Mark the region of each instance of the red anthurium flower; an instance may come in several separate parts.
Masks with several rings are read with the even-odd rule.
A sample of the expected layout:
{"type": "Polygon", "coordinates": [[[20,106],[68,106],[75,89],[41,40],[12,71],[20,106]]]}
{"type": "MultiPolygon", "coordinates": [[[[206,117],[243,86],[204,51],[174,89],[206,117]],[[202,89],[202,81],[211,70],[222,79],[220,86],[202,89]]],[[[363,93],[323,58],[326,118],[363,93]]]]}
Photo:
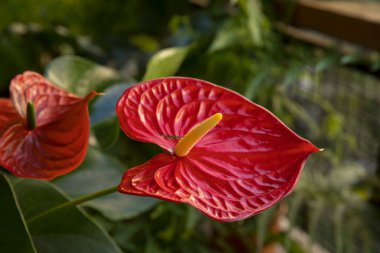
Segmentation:
{"type": "Polygon", "coordinates": [[[69,172],[77,168],[84,158],[86,153],[89,135],[89,116],[87,106],[90,99],[97,95],[94,91],[82,99],[50,83],[47,79],[36,73],[29,71],[15,77],[12,81],[10,87],[11,99],[0,99],[0,165],[17,176],[49,180],[69,172]]]}
{"type": "Polygon", "coordinates": [[[166,152],[158,155],[149,161],[126,172],[119,187],[119,191],[123,193],[155,197],[170,201],[187,203],[197,208],[212,218],[222,221],[234,221],[246,218],[272,206],[294,188],[304,164],[310,154],[320,150],[308,141],[298,136],[271,113],[262,107],[253,103],[235,92],[204,81],[190,78],[169,77],[145,82],[127,89],[117,104],[117,112],[123,131],[131,138],[146,142],[152,142],[162,147],[166,152]]]}

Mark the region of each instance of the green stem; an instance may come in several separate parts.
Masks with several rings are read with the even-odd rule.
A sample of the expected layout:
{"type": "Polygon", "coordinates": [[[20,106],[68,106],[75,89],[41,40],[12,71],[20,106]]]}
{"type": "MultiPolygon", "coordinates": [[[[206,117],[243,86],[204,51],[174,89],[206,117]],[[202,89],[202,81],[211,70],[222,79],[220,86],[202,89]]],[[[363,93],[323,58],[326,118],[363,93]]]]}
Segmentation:
{"type": "Polygon", "coordinates": [[[90,200],[112,193],[117,191],[118,187],[119,186],[115,186],[110,188],[104,189],[100,191],[85,195],[67,202],[65,202],[61,204],[50,209],[46,210],[39,214],[28,219],[26,223],[30,224],[46,216],[50,215],[50,214],[65,208],[75,206],[90,200]]]}
{"type": "Polygon", "coordinates": [[[35,128],[36,126],[36,121],[35,108],[33,103],[32,102],[28,102],[27,105],[27,116],[26,114],[27,122],[27,129],[31,130],[35,128]]]}

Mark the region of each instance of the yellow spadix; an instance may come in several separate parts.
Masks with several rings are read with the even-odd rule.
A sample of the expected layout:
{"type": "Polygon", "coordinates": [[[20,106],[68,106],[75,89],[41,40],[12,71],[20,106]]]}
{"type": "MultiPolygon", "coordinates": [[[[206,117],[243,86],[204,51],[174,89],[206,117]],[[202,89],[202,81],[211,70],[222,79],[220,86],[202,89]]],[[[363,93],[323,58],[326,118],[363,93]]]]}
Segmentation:
{"type": "Polygon", "coordinates": [[[221,113],[216,113],[202,122],[193,127],[185,136],[183,136],[177,144],[174,151],[175,155],[179,157],[183,157],[187,155],[190,151],[199,141],[202,138],[222,120],[223,116],[221,113]]]}

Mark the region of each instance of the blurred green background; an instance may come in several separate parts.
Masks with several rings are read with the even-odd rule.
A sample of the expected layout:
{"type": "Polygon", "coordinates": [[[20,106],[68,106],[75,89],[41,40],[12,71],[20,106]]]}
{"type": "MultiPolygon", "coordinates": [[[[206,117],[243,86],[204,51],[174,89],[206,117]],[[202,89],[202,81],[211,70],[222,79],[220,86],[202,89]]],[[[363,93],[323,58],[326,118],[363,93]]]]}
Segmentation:
{"type": "MultiPolygon", "coordinates": [[[[6,98],[10,80],[17,74],[29,69],[48,75],[53,70],[59,72],[64,64],[50,62],[58,56],[75,55],[118,70],[117,82],[107,90],[110,95],[94,103],[92,110],[93,133],[97,141],[96,148],[90,150],[83,168],[102,170],[101,165],[125,169],[146,161],[159,151],[146,144],[134,142],[119,134],[112,106],[107,110],[104,105],[112,105],[125,87],[141,80],[168,75],[188,76],[207,80],[234,90],[270,110],[299,134],[326,150],[313,156],[306,166],[295,192],[271,209],[246,220],[233,223],[215,223],[191,207],[158,201],[134,199],[135,209],[127,215],[115,212],[108,216],[103,215],[104,203],[94,203],[86,209],[109,233],[124,252],[360,252],[380,252],[380,83],[379,79],[380,55],[373,51],[368,60],[367,53],[359,50],[352,53],[343,52],[337,47],[323,48],[301,41],[278,30],[278,12],[273,1],[245,0],[194,0],[190,1],[150,0],[114,0],[106,1],[84,0],[2,0],[0,6],[0,94],[6,98]]],[[[74,197],[86,192],[72,190],[75,186],[64,178],[53,183],[74,197]]],[[[82,59],[74,58],[82,64],[82,59]]]]}

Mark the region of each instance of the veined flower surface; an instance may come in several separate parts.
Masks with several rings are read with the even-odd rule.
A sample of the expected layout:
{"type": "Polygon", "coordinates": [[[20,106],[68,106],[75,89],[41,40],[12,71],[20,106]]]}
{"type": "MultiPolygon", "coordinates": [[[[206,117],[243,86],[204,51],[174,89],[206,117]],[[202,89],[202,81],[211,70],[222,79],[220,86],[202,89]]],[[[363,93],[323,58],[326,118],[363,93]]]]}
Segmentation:
{"type": "Polygon", "coordinates": [[[169,77],[144,82],[127,89],[120,99],[116,107],[122,130],[130,137],[139,141],[155,143],[166,151],[143,164],[128,170],[124,175],[118,190],[123,193],[154,197],[166,200],[190,204],[212,218],[221,221],[234,221],[243,219],[269,208],[292,191],[298,179],[305,162],[311,153],[319,151],[313,144],[297,135],[266,109],[248,100],[235,92],[208,82],[192,78],[176,77],[169,77]],[[213,115],[222,114],[223,118],[196,143],[185,156],[177,156],[175,150],[180,139],[213,115]]]}
{"type": "Polygon", "coordinates": [[[78,167],[83,160],[87,150],[90,124],[87,106],[90,99],[97,95],[94,91],[82,99],[54,85],[37,73],[28,71],[12,79],[10,89],[11,99],[0,99],[0,124],[0,165],[17,176],[49,180],[67,173],[78,167]],[[31,120],[35,121],[34,128],[30,129],[27,123],[31,120]],[[33,115],[28,115],[28,104],[33,107],[33,115]]]}

